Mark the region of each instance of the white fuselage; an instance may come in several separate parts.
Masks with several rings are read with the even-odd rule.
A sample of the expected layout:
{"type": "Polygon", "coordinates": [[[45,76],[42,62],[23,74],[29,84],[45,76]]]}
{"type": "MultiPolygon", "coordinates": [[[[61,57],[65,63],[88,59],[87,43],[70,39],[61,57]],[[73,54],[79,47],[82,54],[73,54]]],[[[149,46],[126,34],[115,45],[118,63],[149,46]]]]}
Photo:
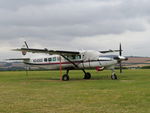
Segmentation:
{"type": "Polygon", "coordinates": [[[69,60],[73,62],[74,64],[73,64],[67,60],[63,57],[59,55],[41,55],[37,54],[39,55],[37,56],[33,54],[34,56],[31,57],[30,60],[24,61],[24,63],[31,65],[40,67],[48,69],[60,69],[60,67],[63,69],[71,68],[75,68],[74,63],[76,65],[80,68],[92,68],[103,67],[107,68],[114,67],[118,62],[112,58],[108,57],[104,57],[103,54],[96,51],[82,51],[81,50],[80,55],[72,55],[66,56],[69,60]]]}

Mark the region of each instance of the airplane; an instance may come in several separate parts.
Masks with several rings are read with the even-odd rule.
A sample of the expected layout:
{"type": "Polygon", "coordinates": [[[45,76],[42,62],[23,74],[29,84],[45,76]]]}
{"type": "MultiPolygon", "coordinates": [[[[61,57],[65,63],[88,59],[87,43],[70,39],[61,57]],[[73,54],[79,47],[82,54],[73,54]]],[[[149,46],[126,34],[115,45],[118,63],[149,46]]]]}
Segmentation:
{"type": "Polygon", "coordinates": [[[68,81],[70,79],[69,75],[69,71],[74,69],[78,69],[83,71],[84,75],[84,78],[82,79],[90,79],[91,77],[91,73],[85,71],[85,69],[91,69],[95,68],[98,71],[102,71],[106,69],[108,69],[112,70],[111,78],[112,80],[116,80],[117,79],[117,75],[115,73],[115,68],[116,64],[119,64],[120,66],[120,73],[122,73],[122,63],[120,62],[128,60],[128,58],[123,56],[122,55],[122,49],[121,44],[120,42],[119,50],[113,50],[103,51],[89,50],[73,51],[55,50],[50,50],[46,48],[44,49],[39,49],[29,48],[29,47],[25,40],[24,45],[25,46],[19,49],[13,49],[13,51],[21,51],[22,53],[25,57],[21,58],[17,58],[9,59],[7,60],[22,60],[24,64],[35,66],[42,67],[50,69],[60,69],[60,79],[64,81],[68,81]],[[106,55],[106,53],[110,53],[111,52],[119,52],[119,55],[106,55]],[[31,57],[26,57],[27,52],[32,53],[33,53],[31,57]],[[66,71],[66,72],[62,77],[62,69],[65,69],[66,71]],[[40,53],[42,54],[39,54],[40,53]]]}

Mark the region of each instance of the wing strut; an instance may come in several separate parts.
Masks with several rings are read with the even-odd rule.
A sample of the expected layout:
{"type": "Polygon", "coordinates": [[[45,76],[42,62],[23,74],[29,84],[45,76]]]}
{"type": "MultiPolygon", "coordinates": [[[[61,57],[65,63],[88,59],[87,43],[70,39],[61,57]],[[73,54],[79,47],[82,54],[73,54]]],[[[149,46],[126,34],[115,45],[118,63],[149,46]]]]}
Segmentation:
{"type": "Polygon", "coordinates": [[[62,66],[61,59],[61,55],[60,57],[60,80],[62,80],[62,66]]]}
{"type": "Polygon", "coordinates": [[[61,56],[67,60],[75,66],[75,67],[79,69],[78,65],[73,62],[65,56],[61,54],[61,56]]]}

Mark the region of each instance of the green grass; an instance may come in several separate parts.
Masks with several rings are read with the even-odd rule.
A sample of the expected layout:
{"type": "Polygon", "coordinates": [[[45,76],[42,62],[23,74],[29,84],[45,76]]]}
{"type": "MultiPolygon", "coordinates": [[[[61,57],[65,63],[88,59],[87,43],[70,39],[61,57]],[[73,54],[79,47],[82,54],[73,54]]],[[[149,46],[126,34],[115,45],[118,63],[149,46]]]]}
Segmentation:
{"type": "Polygon", "coordinates": [[[70,81],[59,81],[59,71],[35,71],[29,72],[29,76],[26,76],[25,72],[21,71],[11,72],[0,72],[0,113],[150,113],[150,70],[125,70],[123,74],[119,74],[118,70],[117,73],[119,80],[111,80],[110,77],[111,71],[96,72],[95,70],[89,70],[93,76],[91,80],[83,80],[83,72],[75,70],[77,71],[70,71],[70,81]]]}

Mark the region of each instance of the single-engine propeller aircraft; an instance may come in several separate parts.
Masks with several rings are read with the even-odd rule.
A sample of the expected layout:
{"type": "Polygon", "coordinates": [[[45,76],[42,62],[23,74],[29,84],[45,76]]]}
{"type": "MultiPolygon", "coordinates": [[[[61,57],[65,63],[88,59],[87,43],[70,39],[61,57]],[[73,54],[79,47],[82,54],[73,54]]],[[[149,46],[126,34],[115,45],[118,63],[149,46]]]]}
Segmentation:
{"type": "Polygon", "coordinates": [[[90,73],[85,71],[85,69],[95,68],[97,71],[101,71],[105,69],[109,69],[112,70],[111,78],[114,80],[117,79],[117,75],[115,73],[115,66],[116,64],[120,64],[120,74],[122,71],[122,67],[121,62],[129,59],[128,58],[123,56],[122,55],[122,50],[121,45],[120,43],[119,50],[97,51],[93,50],[71,51],[55,50],[50,50],[46,48],[44,49],[39,49],[29,48],[29,47],[25,41],[25,47],[18,49],[13,49],[13,51],[21,51],[24,56],[25,56],[27,52],[34,53],[44,53],[44,55],[40,56],[42,55],[33,54],[33,56],[32,57],[28,57],[9,59],[10,60],[23,60],[24,63],[30,65],[45,67],[49,69],[60,69],[60,71],[63,69],[67,70],[66,71],[66,75],[65,73],[62,77],[61,75],[61,80],[66,81],[70,80],[69,79],[69,70],[78,69],[83,71],[84,75],[84,79],[89,79],[91,78],[91,74],[90,73]],[[104,53],[109,53],[111,52],[119,52],[119,55],[107,55],[104,53]]]}

